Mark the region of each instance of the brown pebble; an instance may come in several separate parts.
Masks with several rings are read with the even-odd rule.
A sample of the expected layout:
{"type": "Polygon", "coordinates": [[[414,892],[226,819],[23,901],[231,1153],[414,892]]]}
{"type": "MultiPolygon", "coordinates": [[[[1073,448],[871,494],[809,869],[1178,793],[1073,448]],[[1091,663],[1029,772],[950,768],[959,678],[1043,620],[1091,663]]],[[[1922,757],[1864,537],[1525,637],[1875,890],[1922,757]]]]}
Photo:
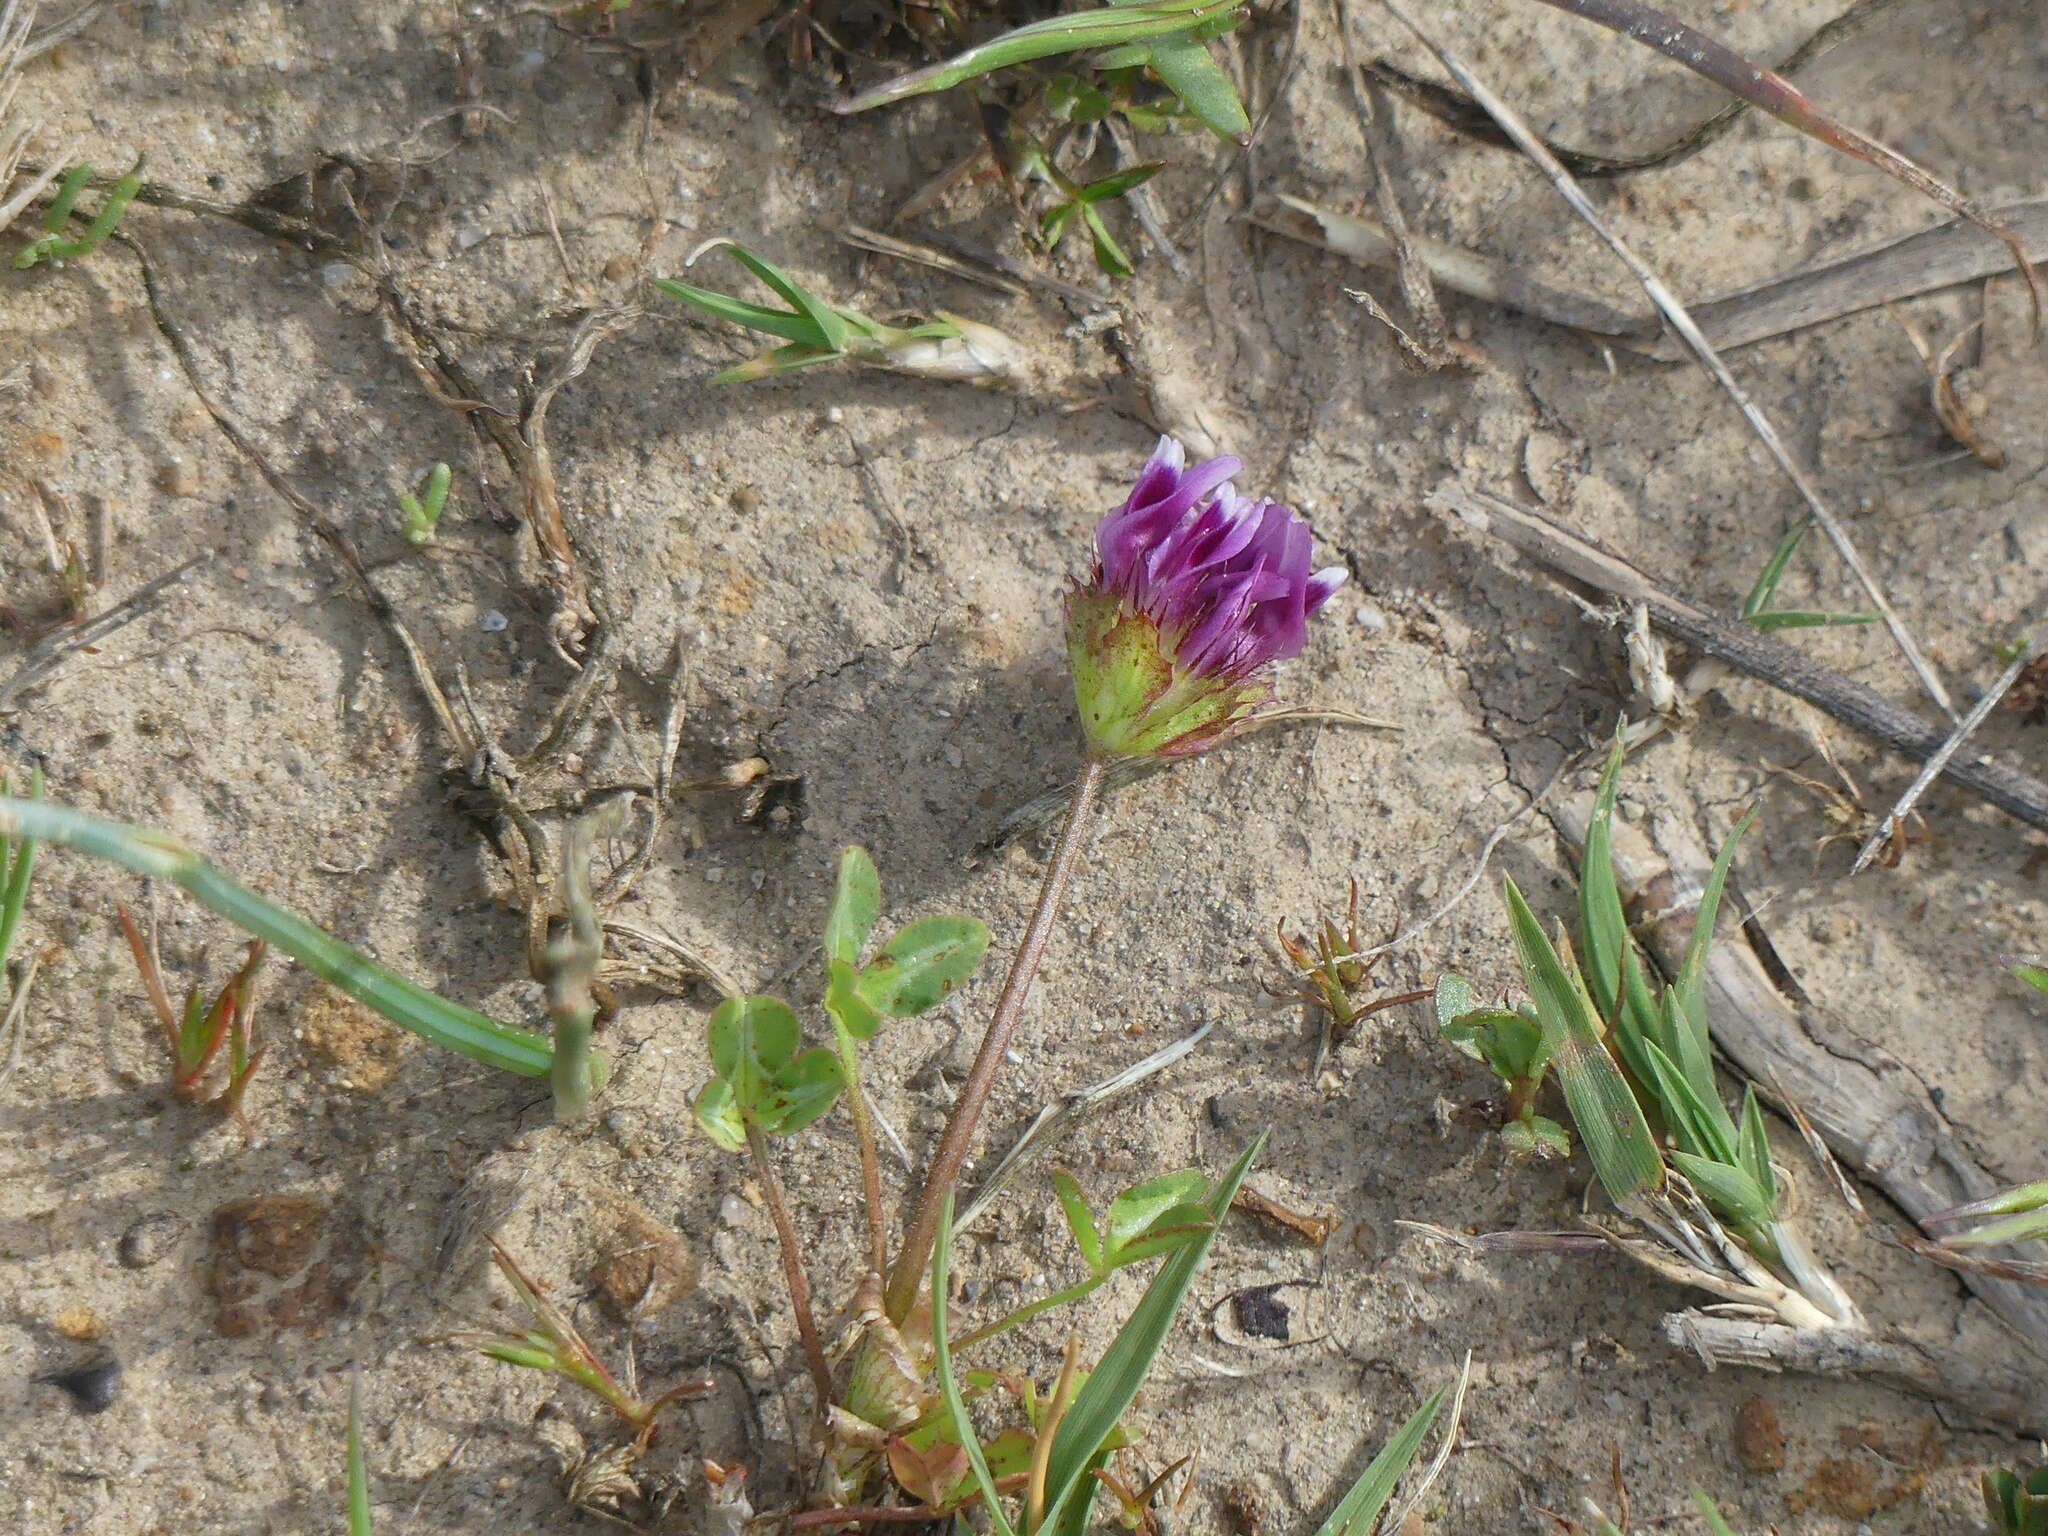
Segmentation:
{"type": "Polygon", "coordinates": [[[628,1211],[616,1226],[592,1275],[601,1303],[621,1322],[663,1313],[696,1285],[697,1263],[675,1232],[638,1210],[628,1211]]]}
{"type": "Polygon", "coordinates": [[[26,446],[33,457],[48,462],[54,462],[65,456],[66,442],[62,435],[52,431],[39,431],[29,435],[26,446]]]}
{"type": "Polygon", "coordinates": [[[631,253],[621,252],[614,255],[606,261],[602,270],[605,281],[620,282],[633,274],[636,264],[636,258],[631,253]]]}
{"type": "Polygon", "coordinates": [[[1786,1464],[1785,1440],[1775,1413],[1768,1402],[1760,1397],[1751,1397],[1739,1405],[1734,1415],[1734,1444],[1738,1459],[1746,1470],[1754,1474],[1778,1473],[1786,1464]]]}
{"type": "Polygon", "coordinates": [[[177,497],[190,497],[198,492],[198,477],[188,462],[174,458],[159,466],[155,476],[155,484],[164,494],[177,497]]]}
{"type": "Polygon", "coordinates": [[[127,1268],[137,1270],[149,1267],[167,1256],[182,1236],[187,1226],[185,1219],[172,1212],[151,1212],[132,1222],[118,1241],[117,1254],[120,1263],[127,1268]]]}
{"type": "Polygon", "coordinates": [[[77,1304],[65,1308],[56,1314],[52,1321],[53,1328],[61,1337],[80,1342],[96,1341],[105,1335],[105,1324],[96,1312],[88,1306],[77,1304]]]}

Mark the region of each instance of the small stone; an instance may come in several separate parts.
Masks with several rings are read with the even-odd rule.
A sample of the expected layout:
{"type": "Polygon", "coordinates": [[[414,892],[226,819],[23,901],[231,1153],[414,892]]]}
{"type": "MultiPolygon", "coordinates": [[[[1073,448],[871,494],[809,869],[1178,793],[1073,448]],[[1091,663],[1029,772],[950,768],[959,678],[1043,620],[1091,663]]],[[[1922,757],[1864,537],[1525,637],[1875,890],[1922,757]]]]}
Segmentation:
{"type": "Polygon", "coordinates": [[[51,431],[39,431],[29,435],[26,446],[33,457],[44,462],[54,462],[63,458],[66,450],[66,442],[62,435],[51,431]]]}
{"type": "Polygon", "coordinates": [[[1383,633],[1388,627],[1388,619],[1383,610],[1376,605],[1368,602],[1360,604],[1354,612],[1354,621],[1362,628],[1371,633],[1383,633]]]}
{"type": "Polygon", "coordinates": [[[167,1256],[182,1236],[187,1226],[185,1219],[171,1211],[146,1213],[130,1224],[119,1240],[117,1250],[118,1261],[127,1269],[138,1270],[152,1266],[167,1256]]]}
{"type": "Polygon", "coordinates": [[[1739,1405],[1734,1414],[1734,1445],[1738,1459],[1746,1470],[1754,1474],[1777,1473],[1784,1468],[1786,1461],[1786,1445],[1778,1420],[1769,1403],[1760,1397],[1750,1397],[1739,1405]]]}
{"type": "Polygon", "coordinates": [[[80,1412],[96,1415],[111,1406],[117,1398],[123,1369],[119,1359],[109,1356],[83,1366],[37,1376],[36,1381],[55,1386],[69,1395],[80,1412]]]}
{"type": "Polygon", "coordinates": [[[662,1313],[696,1286],[697,1263],[678,1236],[643,1212],[631,1209],[616,1227],[592,1276],[601,1302],[621,1323],[662,1313]]]}
{"type": "Polygon", "coordinates": [[[324,263],[317,271],[322,286],[330,290],[337,289],[345,285],[355,276],[356,270],[350,263],[342,261],[324,263]]]}
{"type": "Polygon", "coordinates": [[[155,484],[160,491],[167,495],[177,497],[190,497],[197,494],[199,482],[196,473],[188,462],[179,458],[172,458],[158,467],[155,476],[155,484]]]}
{"type": "Polygon", "coordinates": [[[62,1337],[79,1342],[95,1341],[103,1337],[106,1330],[104,1322],[90,1306],[76,1304],[60,1310],[52,1320],[52,1327],[62,1337]]]}
{"type": "Polygon", "coordinates": [[[507,629],[509,625],[508,617],[497,609],[488,609],[479,618],[479,629],[485,633],[499,633],[507,629]]]}
{"type": "Polygon", "coordinates": [[[465,252],[472,249],[486,239],[488,232],[479,225],[471,224],[462,227],[453,234],[452,243],[456,252],[465,252]]]}
{"type": "Polygon", "coordinates": [[[621,252],[615,254],[606,261],[602,270],[602,274],[605,280],[611,282],[620,282],[631,276],[635,269],[635,258],[631,253],[621,252]]]}

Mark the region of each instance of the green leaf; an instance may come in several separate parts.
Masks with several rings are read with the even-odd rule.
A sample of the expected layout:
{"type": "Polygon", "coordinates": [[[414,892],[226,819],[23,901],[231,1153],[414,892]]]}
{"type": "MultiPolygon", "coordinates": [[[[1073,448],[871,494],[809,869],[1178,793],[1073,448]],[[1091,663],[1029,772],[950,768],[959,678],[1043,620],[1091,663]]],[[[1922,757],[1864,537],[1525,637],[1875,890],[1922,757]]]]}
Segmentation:
{"type": "Polygon", "coordinates": [[[1251,124],[1232,84],[1204,43],[1186,35],[1160,37],[1151,43],[1149,64],[1154,73],[1189,109],[1217,134],[1238,143],[1247,140],[1251,124]]]}
{"type": "Polygon", "coordinates": [[[1812,517],[1804,517],[1786,533],[1767,560],[1742,606],[1739,616],[1742,620],[1753,622],[1766,611],[1787,566],[1812,523],[1812,517]]]}
{"type": "Polygon", "coordinates": [[[1364,1536],[1371,1532],[1399,1480],[1415,1458],[1440,1408],[1447,1389],[1440,1388],[1407,1420],[1363,1472],[1317,1531],[1314,1536],[1364,1536]]]}
{"type": "Polygon", "coordinates": [[[863,848],[851,845],[842,850],[834,899],[824,928],[823,945],[828,959],[855,964],[875,925],[880,903],[879,877],[871,858],[863,848]]]}
{"type": "Polygon", "coordinates": [[[177,1051],[180,1066],[186,1068],[196,1066],[205,1056],[208,1043],[208,1011],[197,989],[188,992],[185,1000],[177,1051]]]}
{"type": "MultiPolygon", "coordinates": [[[[1231,1203],[1265,1141],[1263,1134],[1210,1189],[1204,1204],[1215,1226],[1177,1251],[1156,1273],[1139,1303],[1072,1402],[1055,1432],[1048,1465],[1045,1522],[1033,1536],[1079,1536],[1086,1528],[1095,1484],[1089,1474],[1143,1383],[1231,1203]]],[[[943,1323],[935,1318],[935,1336],[943,1337],[943,1323]]]]}
{"type": "Polygon", "coordinates": [[[815,1121],[830,1109],[847,1083],[841,1059],[829,1047],[817,1046],[794,1058],[778,1076],[776,1103],[771,1111],[760,1116],[762,1129],[769,1134],[790,1135],[815,1121]]]}
{"type": "Polygon", "coordinates": [[[1731,1164],[1736,1160],[1732,1124],[1724,1137],[1714,1115],[1719,1101],[1710,1109],[1662,1047],[1651,1041],[1646,1048],[1652,1074],[1643,1087],[1653,1094],[1678,1146],[1685,1151],[1731,1164]]]}
{"type": "Polygon", "coordinates": [[[1075,202],[1066,202],[1047,210],[1041,219],[1039,234],[1040,242],[1048,251],[1056,250],[1073,220],[1080,210],[1080,205],[1075,202]]]}
{"type": "Polygon", "coordinates": [[[1064,1170],[1055,1170],[1050,1177],[1064,1216],[1077,1247],[1092,1274],[1100,1275],[1106,1272],[1103,1248],[1093,1214],[1077,1181],[1064,1170]]]}
{"type": "Polygon", "coordinates": [[[1513,1154],[1542,1158],[1570,1156],[1571,1135],[1555,1121],[1530,1111],[1522,1118],[1505,1122],[1500,1132],[1503,1143],[1513,1154]]]}
{"type": "Polygon", "coordinates": [[[919,94],[945,90],[1004,67],[1065,52],[1108,47],[1190,29],[1217,19],[1233,17],[1240,0],[1152,0],[1148,3],[1111,6],[1053,17],[1021,27],[940,63],[916,70],[834,105],[833,110],[844,115],[919,94]]]}
{"type": "Polygon", "coordinates": [[[938,916],[915,921],[891,936],[876,958],[860,972],[858,991],[862,1000],[884,1016],[900,1018],[917,1015],[940,1003],[977,967],[987,947],[990,933],[979,920],[960,916],[938,916]]]}
{"type": "Polygon", "coordinates": [[[1106,176],[1081,188],[1078,196],[1083,203],[1098,203],[1120,197],[1147,181],[1165,166],[1163,162],[1153,162],[1131,166],[1106,176]]]}
{"type": "Polygon", "coordinates": [[[1618,730],[1601,775],[1586,832],[1581,866],[1579,932],[1590,989],[1603,1019],[1616,1020],[1620,1006],[1624,955],[1632,945],[1611,858],[1611,826],[1626,741],[1618,730]]]}
{"type": "Polygon", "coordinates": [[[1111,102],[1107,95],[1075,74],[1064,73],[1055,76],[1048,82],[1045,99],[1047,114],[1062,122],[1078,123],[1098,121],[1110,112],[1111,102]]]}
{"type": "Polygon", "coordinates": [[[2048,995],[2048,969],[2022,963],[2012,966],[2013,973],[2017,978],[2041,992],[2048,995]]]}
{"type": "Polygon", "coordinates": [[[1766,1227],[1777,1218],[1775,1201],[1742,1169],[1674,1149],[1670,1154],[1673,1163],[1725,1219],[1754,1228],[1766,1227]]]}
{"type": "MultiPolygon", "coordinates": [[[[1112,1256],[1134,1239],[1147,1232],[1170,1213],[1177,1213],[1197,1200],[1208,1181],[1199,1170],[1185,1170],[1145,1181],[1126,1189],[1111,1200],[1107,1215],[1106,1247],[1112,1256]]],[[[1198,1219],[1207,1213],[1197,1204],[1198,1219]]]]}
{"type": "Polygon", "coordinates": [[[1454,973],[1445,973],[1438,979],[1434,994],[1434,1007],[1440,1030],[1463,1015],[1473,1011],[1473,990],[1468,980],[1454,973]]]}
{"type": "Polygon", "coordinates": [[[699,1126],[716,1145],[729,1152],[742,1152],[746,1145],[745,1125],[730,1084],[724,1078],[714,1077],[701,1088],[693,1106],[693,1111],[699,1126]]]}
{"type": "Polygon", "coordinates": [[[1607,1192],[1620,1208],[1627,1210],[1637,1196],[1662,1184],[1663,1161],[1641,1110],[1600,1035],[1591,1003],[1574,965],[1569,971],[1535,919],[1512,879],[1504,882],[1514,944],[1574,1122],[1607,1192]]]}
{"type": "Polygon", "coordinates": [[[1091,237],[1094,257],[1098,267],[1110,276],[1130,277],[1136,268],[1111,234],[1095,205],[1083,202],[1078,204],[1080,216],[1091,237]]]}
{"type": "Polygon", "coordinates": [[[1457,1049],[1484,1062],[1509,1087],[1538,1074],[1543,1039],[1540,1025],[1523,1014],[1507,1010],[1479,1009],[1440,1025],[1440,1035],[1457,1049]]]}
{"type": "Polygon", "coordinates": [[[1703,984],[1705,962],[1712,940],[1719,905],[1739,842],[1757,816],[1757,806],[1752,806],[1737,822],[1720,850],[1703,886],[1685,956],[1675,984],[1689,1020],[1693,1022],[1703,1040],[1706,1036],[1703,984]]]}
{"type": "Polygon", "coordinates": [[[747,996],[724,999],[707,1023],[710,1063],[715,1074],[731,1083],[737,1102],[749,1109],[767,1095],[775,1071],[792,1059],[800,1036],[799,1024],[792,1010],[778,999],[764,996],[747,996]]]}
{"type": "Polygon", "coordinates": [[[1821,612],[1816,611],[1786,610],[1756,614],[1749,621],[1758,631],[1767,632],[1785,628],[1826,627],[1860,625],[1879,621],[1882,615],[1874,611],[1821,612]]]}
{"type": "Polygon", "coordinates": [[[838,349],[831,346],[825,332],[806,316],[741,300],[676,279],[658,278],[652,280],[652,287],[728,322],[820,350],[828,356],[837,355],[838,349]]]}
{"type": "Polygon", "coordinates": [[[724,240],[711,247],[728,251],[776,293],[815,325],[826,347],[834,351],[843,350],[847,344],[848,328],[845,318],[782,270],[735,241],[724,240]]]}
{"type": "Polygon", "coordinates": [[[1760,1105],[1753,1086],[1745,1089],[1737,1148],[1737,1163],[1761,1188],[1775,1210],[1779,1202],[1779,1193],[1772,1163],[1767,1132],[1760,1105]]]}
{"type": "Polygon", "coordinates": [[[961,1394],[952,1366],[947,1311],[953,1220],[953,1198],[950,1192],[944,1198],[933,1254],[931,1287],[932,1339],[935,1372],[943,1405],[951,1419],[955,1438],[965,1453],[995,1536],[1017,1536],[1003,1508],[996,1486],[961,1394]]]}
{"type": "Polygon", "coordinates": [[[850,1038],[859,1041],[871,1039],[879,1027],[881,1016],[861,998],[858,991],[861,973],[850,963],[833,958],[828,964],[828,987],[823,1006],[850,1038]]]}

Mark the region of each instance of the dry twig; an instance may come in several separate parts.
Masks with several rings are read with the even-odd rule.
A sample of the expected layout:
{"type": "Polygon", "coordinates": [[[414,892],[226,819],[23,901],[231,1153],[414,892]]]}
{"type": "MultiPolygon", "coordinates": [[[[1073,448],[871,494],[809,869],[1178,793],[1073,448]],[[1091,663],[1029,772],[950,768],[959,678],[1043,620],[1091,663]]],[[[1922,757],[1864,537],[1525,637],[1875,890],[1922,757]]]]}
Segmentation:
{"type": "MultiPolygon", "coordinates": [[[[1683,306],[1655,272],[1603,222],[1584,192],[1520,119],[1455,56],[1418,28],[1392,0],[1381,3],[1408,27],[1544,172],[1566,201],[1620,259],[1735,404],[1749,425],[1791,482],[1883,618],[1892,637],[1930,697],[1951,719],[1956,714],[1946,691],[1835,516],[1771,424],[1739,384],[1683,306]]],[[[2016,259],[2025,262],[2015,243],[2016,259]]]]}

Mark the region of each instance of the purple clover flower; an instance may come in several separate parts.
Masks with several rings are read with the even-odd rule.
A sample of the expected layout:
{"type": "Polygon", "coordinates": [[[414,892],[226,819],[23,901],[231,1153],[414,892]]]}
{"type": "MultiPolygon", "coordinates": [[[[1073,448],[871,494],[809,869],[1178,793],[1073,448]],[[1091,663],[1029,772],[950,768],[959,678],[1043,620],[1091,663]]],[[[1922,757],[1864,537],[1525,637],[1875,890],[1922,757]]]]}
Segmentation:
{"type": "Polygon", "coordinates": [[[1103,519],[1096,532],[1097,559],[1093,579],[1069,601],[1068,638],[1083,721],[1091,749],[1105,756],[1193,753],[1224,739],[1271,695],[1259,675],[1269,663],[1298,655],[1306,640],[1306,621],[1343,584],[1347,574],[1340,566],[1312,572],[1310,529],[1293,511],[1279,503],[1242,498],[1228,481],[1242,466],[1236,457],[1218,457],[1187,468],[1184,446],[1165,436],[1149,458],[1126,502],[1103,519]]]}

